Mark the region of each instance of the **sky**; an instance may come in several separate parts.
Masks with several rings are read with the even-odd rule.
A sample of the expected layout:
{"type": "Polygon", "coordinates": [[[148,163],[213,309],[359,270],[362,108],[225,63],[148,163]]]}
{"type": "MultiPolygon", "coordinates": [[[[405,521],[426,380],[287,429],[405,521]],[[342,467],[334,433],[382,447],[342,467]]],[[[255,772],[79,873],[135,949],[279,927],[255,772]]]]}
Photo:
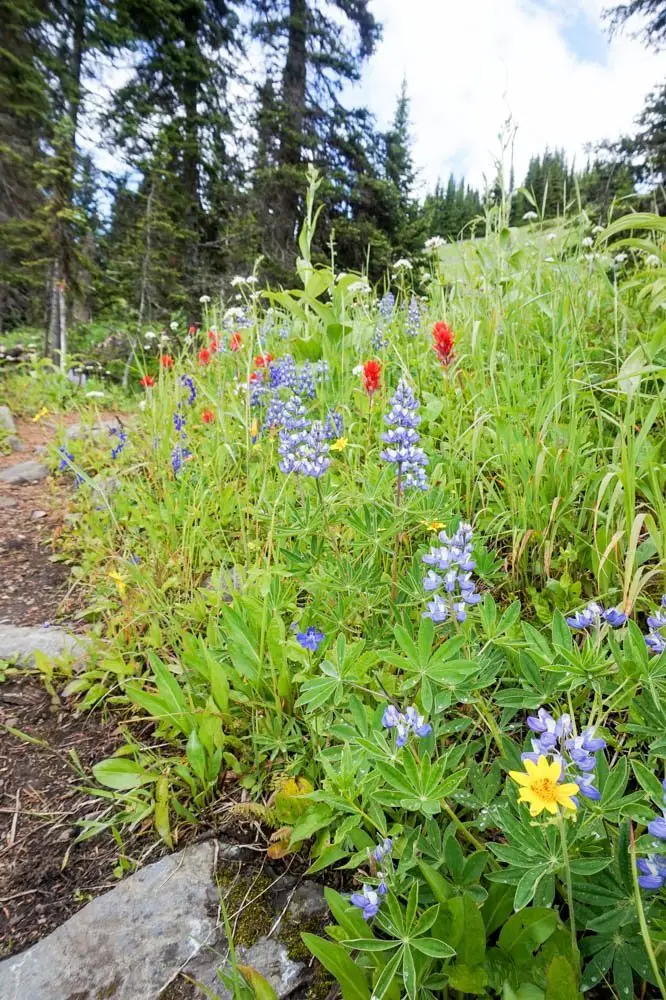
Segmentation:
{"type": "Polygon", "coordinates": [[[498,136],[509,115],[517,129],[514,151],[517,184],[523,180],[530,156],[547,148],[561,148],[582,167],[586,162],[585,145],[630,131],[648,91],[664,78],[664,59],[625,32],[610,40],[601,13],[613,0],[371,0],[370,8],[383,26],[383,39],[365,67],[361,82],[348,97],[371,108],[383,129],[391,122],[402,77],[406,77],[411,110],[414,161],[420,172],[421,195],[433,187],[438,177],[446,181],[450,172],[481,188],[486,175],[491,182],[501,146],[498,136]]]}

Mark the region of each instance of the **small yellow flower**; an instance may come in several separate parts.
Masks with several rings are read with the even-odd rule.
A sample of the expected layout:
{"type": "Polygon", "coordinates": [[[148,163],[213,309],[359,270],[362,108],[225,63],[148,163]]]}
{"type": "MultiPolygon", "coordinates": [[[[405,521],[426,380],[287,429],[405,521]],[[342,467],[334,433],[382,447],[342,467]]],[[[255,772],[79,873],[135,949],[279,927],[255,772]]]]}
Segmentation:
{"type": "Polygon", "coordinates": [[[108,578],[115,582],[118,591],[121,598],[124,598],[126,593],[126,582],[122,576],[116,571],[112,571],[108,573],[108,578]]]}
{"type": "Polygon", "coordinates": [[[330,445],[330,451],[335,451],[342,452],[346,447],[349,440],[345,437],[340,437],[334,442],[330,445]]]}
{"type": "Polygon", "coordinates": [[[258,423],[256,418],[254,418],[251,424],[250,433],[253,445],[257,443],[258,429],[258,423]]]}
{"type": "Polygon", "coordinates": [[[579,786],[574,783],[566,783],[558,784],[562,771],[562,763],[555,761],[551,762],[544,756],[539,756],[536,764],[530,759],[525,759],[525,769],[527,773],[510,771],[509,776],[521,786],[518,800],[529,804],[530,816],[538,816],[544,809],[552,814],[556,814],[560,805],[568,810],[575,811],[577,807],[570,797],[579,792],[579,786]]]}
{"type": "Polygon", "coordinates": [[[48,408],[44,407],[32,418],[32,422],[36,422],[40,421],[43,417],[47,416],[49,412],[48,408]]]}
{"type": "Polygon", "coordinates": [[[426,520],[421,522],[425,527],[432,531],[438,532],[442,530],[445,526],[444,522],[439,521],[435,520],[429,521],[426,520]]]}

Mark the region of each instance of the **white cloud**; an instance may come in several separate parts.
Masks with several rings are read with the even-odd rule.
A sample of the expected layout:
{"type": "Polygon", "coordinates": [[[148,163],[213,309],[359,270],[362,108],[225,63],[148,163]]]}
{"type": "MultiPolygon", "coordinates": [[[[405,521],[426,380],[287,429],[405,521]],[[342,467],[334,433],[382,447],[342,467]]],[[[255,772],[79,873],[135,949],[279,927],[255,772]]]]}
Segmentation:
{"type": "Polygon", "coordinates": [[[424,187],[431,188],[438,176],[445,180],[451,170],[481,187],[484,173],[492,178],[493,160],[499,151],[498,132],[510,113],[518,129],[515,147],[516,180],[522,181],[530,155],[557,146],[584,163],[584,145],[630,130],[648,91],[664,77],[662,59],[625,34],[608,40],[600,13],[609,0],[373,0],[372,10],[384,26],[383,40],[367,66],[353,99],[372,108],[382,128],[390,123],[403,74],[407,77],[414,137],[414,156],[424,187]]]}

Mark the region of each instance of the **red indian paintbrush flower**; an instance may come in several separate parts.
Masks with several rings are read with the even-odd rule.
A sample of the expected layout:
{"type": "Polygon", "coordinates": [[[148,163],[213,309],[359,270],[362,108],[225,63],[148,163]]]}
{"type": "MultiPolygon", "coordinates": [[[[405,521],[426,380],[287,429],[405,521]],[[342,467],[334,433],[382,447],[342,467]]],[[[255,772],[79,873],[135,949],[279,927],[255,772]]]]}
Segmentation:
{"type": "Polygon", "coordinates": [[[260,367],[267,367],[273,360],[273,356],[269,353],[261,355],[257,355],[254,360],[255,366],[260,367]]]}
{"type": "Polygon", "coordinates": [[[174,363],[173,358],[169,354],[165,354],[160,357],[160,363],[163,368],[167,369],[172,368],[174,363]]]}
{"type": "Polygon", "coordinates": [[[444,322],[438,322],[434,324],[433,333],[433,348],[443,366],[448,366],[455,356],[454,347],[454,335],[450,327],[444,322]]]}
{"type": "Polygon", "coordinates": [[[235,352],[239,351],[242,346],[243,342],[242,335],[238,332],[236,332],[231,335],[229,342],[229,347],[231,351],[235,352]]]}
{"type": "Polygon", "coordinates": [[[202,348],[198,354],[199,363],[202,365],[207,365],[210,363],[212,355],[210,349],[206,348],[202,348]]]}
{"type": "Polygon", "coordinates": [[[381,363],[375,360],[369,360],[363,366],[363,384],[366,392],[371,396],[376,392],[380,385],[381,363]]]}
{"type": "Polygon", "coordinates": [[[151,375],[146,374],[141,378],[140,383],[141,387],[147,388],[155,385],[155,380],[151,375]]]}
{"type": "Polygon", "coordinates": [[[204,424],[211,424],[215,422],[215,415],[213,411],[209,409],[205,409],[202,413],[202,420],[204,424]]]}

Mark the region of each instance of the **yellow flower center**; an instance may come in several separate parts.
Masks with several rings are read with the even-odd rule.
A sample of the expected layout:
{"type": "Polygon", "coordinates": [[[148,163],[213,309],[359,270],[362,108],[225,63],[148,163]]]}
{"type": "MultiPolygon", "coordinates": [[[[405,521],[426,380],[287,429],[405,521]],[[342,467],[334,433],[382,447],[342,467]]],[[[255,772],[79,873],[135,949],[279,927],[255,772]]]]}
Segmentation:
{"type": "Polygon", "coordinates": [[[532,789],[535,794],[544,801],[557,801],[558,797],[557,794],[558,788],[557,784],[548,778],[541,778],[532,782],[532,789]]]}

